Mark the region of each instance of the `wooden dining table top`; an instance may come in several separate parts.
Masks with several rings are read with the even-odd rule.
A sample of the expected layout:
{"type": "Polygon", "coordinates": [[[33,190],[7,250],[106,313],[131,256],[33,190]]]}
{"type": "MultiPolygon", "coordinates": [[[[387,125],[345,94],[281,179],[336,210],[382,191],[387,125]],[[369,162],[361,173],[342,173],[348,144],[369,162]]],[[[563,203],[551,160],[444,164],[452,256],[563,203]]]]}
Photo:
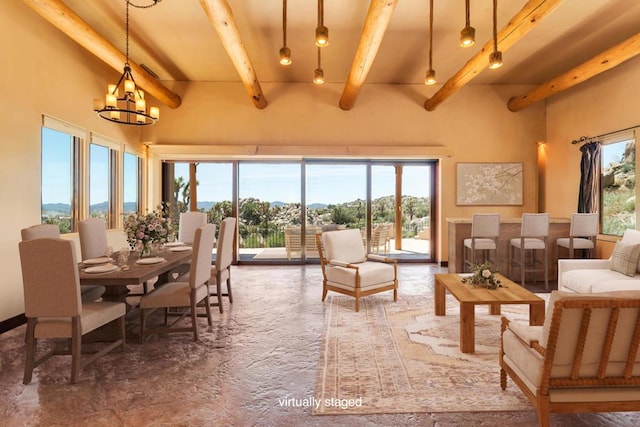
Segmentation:
{"type": "MultiPolygon", "coordinates": [[[[85,269],[91,266],[80,263],[79,266],[80,270],[79,275],[81,285],[123,286],[135,284],[142,284],[155,277],[168,272],[176,267],[189,261],[192,255],[192,251],[174,252],[167,250],[152,255],[152,257],[163,257],[165,261],[152,264],[138,264],[139,256],[133,251],[129,257],[127,268],[119,268],[111,272],[99,273],[86,273],[85,269]]],[[[114,260],[113,264],[117,265],[118,252],[111,255],[114,260]]]]}

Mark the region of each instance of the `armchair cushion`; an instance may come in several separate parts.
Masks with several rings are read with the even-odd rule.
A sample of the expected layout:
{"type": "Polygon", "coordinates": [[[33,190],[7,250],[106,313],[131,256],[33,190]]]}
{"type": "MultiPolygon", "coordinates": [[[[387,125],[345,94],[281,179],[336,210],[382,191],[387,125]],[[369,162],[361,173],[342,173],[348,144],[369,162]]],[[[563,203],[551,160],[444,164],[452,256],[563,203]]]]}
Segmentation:
{"type": "Polygon", "coordinates": [[[640,258],[640,244],[632,245],[626,245],[619,241],[616,244],[611,259],[611,264],[610,266],[611,270],[624,274],[629,277],[633,277],[638,267],[638,262],[640,258]]]}
{"type": "Polygon", "coordinates": [[[360,231],[356,229],[349,229],[351,230],[334,231],[323,233],[322,239],[325,250],[327,254],[326,258],[352,264],[360,263],[366,261],[366,256],[361,237],[360,231]],[[331,238],[326,238],[327,234],[331,234],[331,238]]]}
{"type": "MultiPolygon", "coordinates": [[[[630,229],[626,229],[620,242],[625,245],[636,245],[640,244],[640,230],[630,229]]],[[[637,272],[640,273],[640,261],[639,259],[637,268],[637,272]]]]}
{"type": "Polygon", "coordinates": [[[393,283],[395,279],[395,269],[387,264],[374,262],[365,262],[357,264],[358,270],[354,268],[347,268],[339,266],[327,266],[326,272],[327,280],[334,285],[342,287],[345,289],[353,290],[355,287],[355,279],[356,271],[359,271],[360,279],[360,286],[361,290],[375,289],[376,287],[385,286],[393,283]]]}

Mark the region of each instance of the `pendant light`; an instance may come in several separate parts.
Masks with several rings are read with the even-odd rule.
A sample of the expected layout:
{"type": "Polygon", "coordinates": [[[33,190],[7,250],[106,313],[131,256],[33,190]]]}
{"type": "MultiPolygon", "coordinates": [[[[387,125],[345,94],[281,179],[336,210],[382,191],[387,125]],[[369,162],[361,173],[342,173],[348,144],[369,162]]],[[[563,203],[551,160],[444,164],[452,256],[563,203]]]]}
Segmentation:
{"type": "Polygon", "coordinates": [[[317,67],[314,71],[314,74],[313,83],[320,85],[324,83],[324,73],[321,66],[321,48],[318,47],[317,50],[318,51],[317,56],[318,62],[317,67]]]}
{"type": "Polygon", "coordinates": [[[502,58],[502,52],[498,51],[497,40],[497,0],[493,0],[493,37],[494,47],[493,51],[490,55],[489,60],[489,69],[495,69],[499,68],[503,65],[502,58]]]}
{"type": "Polygon", "coordinates": [[[461,32],[460,37],[460,45],[463,47],[469,47],[475,44],[475,28],[471,27],[470,22],[470,0],[465,0],[465,26],[461,32]]]}
{"type": "Polygon", "coordinates": [[[426,73],[425,80],[425,85],[432,85],[436,83],[436,74],[432,67],[432,50],[433,28],[433,0],[430,0],[429,17],[429,68],[426,73]]]}
{"type": "Polygon", "coordinates": [[[279,50],[280,64],[287,66],[292,63],[291,56],[291,52],[287,45],[287,0],[283,0],[283,47],[279,50]]]}
{"type": "Polygon", "coordinates": [[[315,42],[316,46],[321,47],[326,47],[329,43],[328,36],[328,28],[324,24],[323,18],[324,12],[324,0],[318,0],[318,25],[315,31],[315,42]]]}

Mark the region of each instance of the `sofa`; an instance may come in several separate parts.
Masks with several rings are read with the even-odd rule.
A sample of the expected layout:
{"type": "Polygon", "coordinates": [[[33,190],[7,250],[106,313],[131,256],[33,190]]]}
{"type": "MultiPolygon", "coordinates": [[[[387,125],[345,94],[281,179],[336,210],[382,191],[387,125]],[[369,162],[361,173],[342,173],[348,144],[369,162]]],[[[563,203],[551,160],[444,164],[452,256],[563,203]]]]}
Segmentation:
{"type": "Polygon", "coordinates": [[[627,229],[622,238],[617,244],[612,255],[609,259],[558,259],[558,291],[582,293],[594,293],[618,291],[640,290],[640,263],[637,258],[640,254],[640,231],[627,229]],[[625,266],[630,267],[623,272],[625,266]],[[635,268],[632,267],[635,261],[635,268]]]}

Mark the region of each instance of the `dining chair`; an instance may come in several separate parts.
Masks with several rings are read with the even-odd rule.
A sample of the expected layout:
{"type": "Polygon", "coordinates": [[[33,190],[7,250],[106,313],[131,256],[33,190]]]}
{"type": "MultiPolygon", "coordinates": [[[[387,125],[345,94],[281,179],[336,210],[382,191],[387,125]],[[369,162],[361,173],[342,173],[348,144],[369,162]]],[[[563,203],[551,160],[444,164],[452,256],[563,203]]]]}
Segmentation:
{"type": "Polygon", "coordinates": [[[560,247],[568,249],[569,258],[574,258],[574,250],[580,250],[587,253],[587,258],[594,258],[595,240],[597,235],[599,222],[599,213],[573,213],[571,219],[569,237],[563,237],[556,240],[558,247],[558,258],[560,258],[560,247]]]}
{"type": "Polygon", "coordinates": [[[535,282],[535,274],[539,272],[544,272],[545,288],[548,291],[548,246],[547,242],[549,231],[549,213],[525,213],[522,215],[521,232],[520,237],[510,239],[509,254],[509,277],[512,278],[512,272],[514,266],[520,269],[521,280],[520,285],[525,287],[525,273],[533,273],[535,282]],[[542,261],[536,257],[536,251],[542,251],[542,261]],[[518,256],[516,256],[516,249],[520,250],[518,256]],[[531,257],[527,258],[527,250],[531,257]]]}
{"type": "Polygon", "coordinates": [[[79,236],[82,260],[101,257],[107,253],[108,243],[106,227],[104,220],[97,218],[89,218],[78,222],[78,228],[79,236]]]}
{"type": "MultiPolygon", "coordinates": [[[[45,238],[52,238],[56,239],[60,238],[60,234],[58,226],[51,224],[37,224],[21,230],[22,241],[26,241],[45,238]]],[[[100,299],[106,291],[106,287],[99,285],[87,285],[80,287],[81,291],[81,300],[84,302],[94,301],[100,299]]]]}
{"type": "Polygon", "coordinates": [[[214,224],[206,224],[196,229],[191,260],[191,273],[188,281],[168,282],[144,295],[140,299],[140,337],[142,344],[148,335],[155,334],[177,332],[192,332],[194,341],[198,341],[198,331],[196,306],[204,300],[209,327],[212,323],[209,296],[209,282],[211,275],[211,259],[216,228],[214,224]],[[147,319],[149,312],[160,308],[164,309],[164,325],[151,328],[147,327],[147,319]],[[168,308],[190,308],[181,313],[175,321],[168,323],[168,308]],[[185,318],[188,313],[191,318],[191,327],[174,326],[185,318]]]}
{"type": "Polygon", "coordinates": [[[193,211],[191,212],[184,212],[180,214],[179,221],[178,240],[186,244],[192,244],[194,241],[195,233],[196,229],[206,224],[207,222],[207,214],[204,212],[193,211]]]}
{"type": "Polygon", "coordinates": [[[500,214],[490,213],[492,214],[473,214],[471,228],[471,237],[463,240],[463,249],[464,271],[470,271],[479,261],[476,257],[478,251],[482,254],[482,263],[489,261],[495,266],[497,263],[497,257],[498,239],[500,231],[500,214]],[[494,253],[493,261],[490,256],[492,250],[494,253]]]}
{"type": "Polygon", "coordinates": [[[125,304],[121,302],[82,302],[81,297],[78,266],[75,251],[75,243],[69,240],[50,238],[40,238],[19,242],[19,249],[23,281],[25,314],[27,318],[26,339],[26,356],[23,383],[30,384],[34,369],[54,355],[71,354],[71,371],[70,382],[75,384],[82,368],[117,347],[125,348],[125,304]],[[113,321],[118,323],[119,338],[84,360],[81,360],[82,344],[82,336],[113,321]],[[61,350],[56,348],[37,358],[38,340],[62,338],[70,341],[70,348],[61,350]]]}

